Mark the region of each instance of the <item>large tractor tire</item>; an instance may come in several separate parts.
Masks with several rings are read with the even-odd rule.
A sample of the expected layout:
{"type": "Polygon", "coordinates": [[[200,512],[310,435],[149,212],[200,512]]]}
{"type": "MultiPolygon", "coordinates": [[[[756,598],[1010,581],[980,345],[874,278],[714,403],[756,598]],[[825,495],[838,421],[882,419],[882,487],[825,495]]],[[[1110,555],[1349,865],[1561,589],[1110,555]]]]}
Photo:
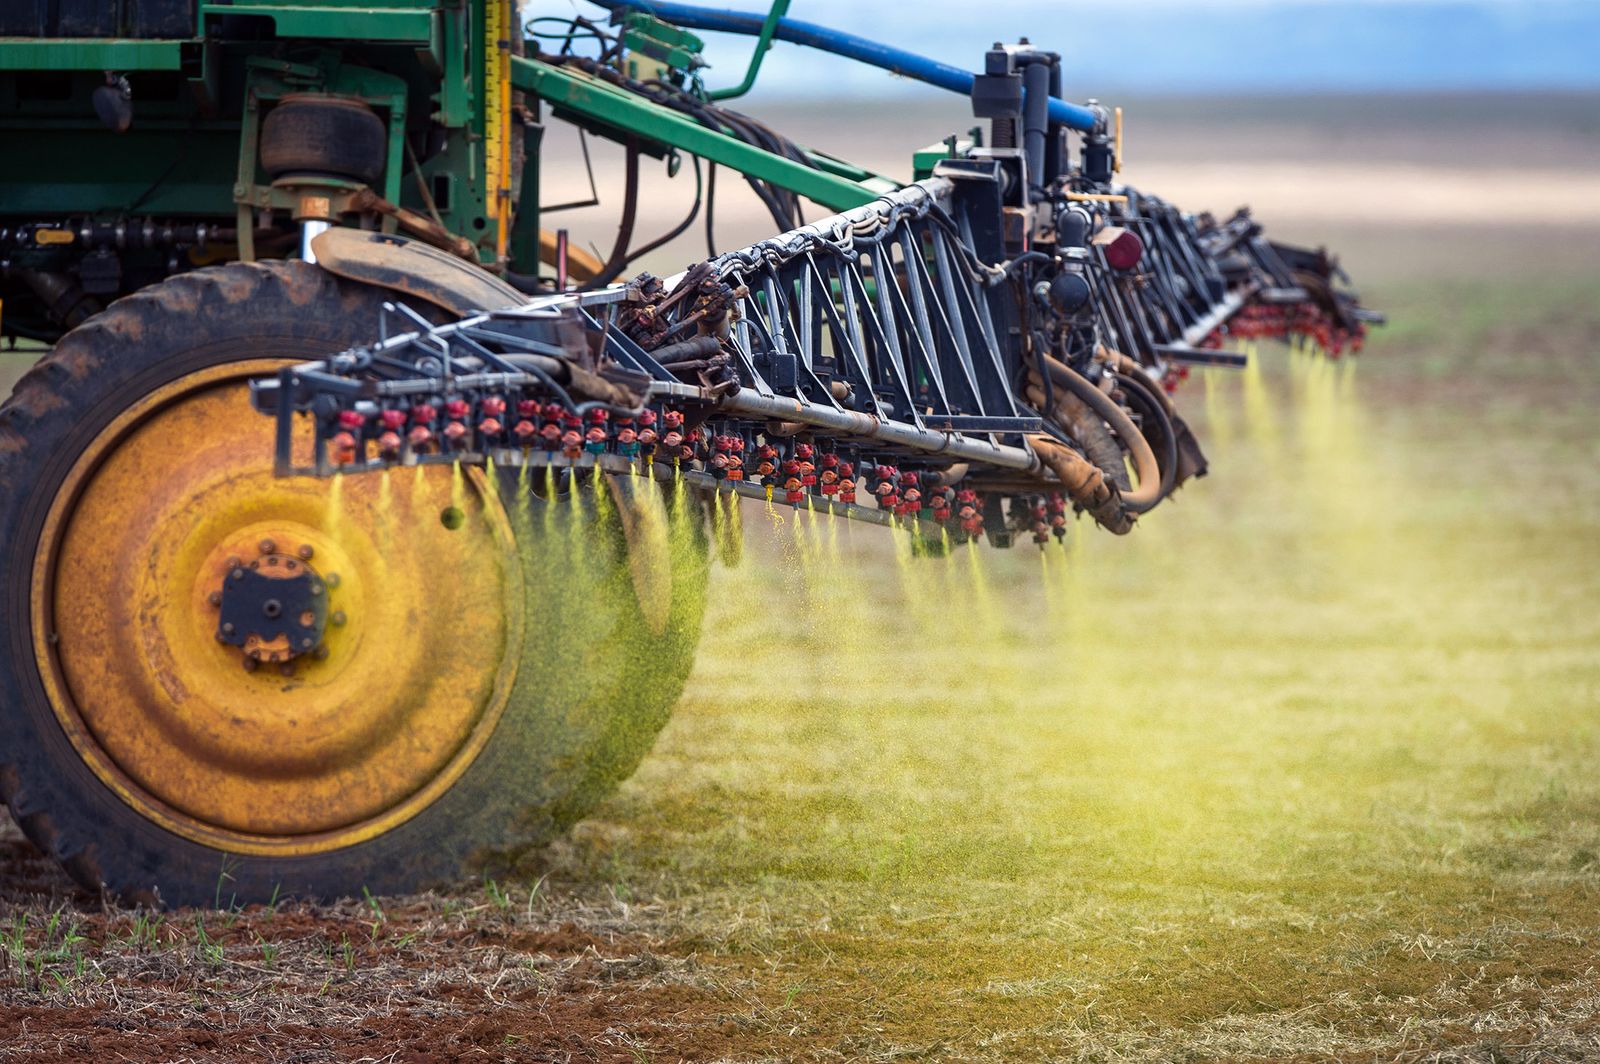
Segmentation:
{"type": "Polygon", "coordinates": [[[543,842],[588,812],[646,754],[688,675],[703,605],[705,546],[693,514],[644,482],[609,488],[582,480],[563,493],[530,491],[529,477],[436,466],[322,480],[272,476],[272,421],[249,409],[247,379],[374,338],[384,292],[292,262],[236,264],[184,274],[122,300],[70,333],[20,383],[0,412],[0,794],[24,831],[86,887],[142,903],[195,904],[417,890],[543,842]],[[224,594],[227,582],[296,589],[286,600],[314,640],[224,638],[241,599],[224,594]]]}

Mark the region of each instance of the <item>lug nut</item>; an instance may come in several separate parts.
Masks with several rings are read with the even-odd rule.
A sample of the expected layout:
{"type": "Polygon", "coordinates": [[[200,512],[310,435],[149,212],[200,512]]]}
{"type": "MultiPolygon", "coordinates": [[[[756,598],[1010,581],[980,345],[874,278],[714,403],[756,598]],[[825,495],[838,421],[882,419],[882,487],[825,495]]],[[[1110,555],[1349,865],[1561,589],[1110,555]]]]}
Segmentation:
{"type": "Polygon", "coordinates": [[[324,578],[326,583],[329,588],[336,588],[340,586],[341,578],[336,572],[329,572],[324,578]]]}
{"type": "Polygon", "coordinates": [[[235,627],[233,623],[229,622],[226,622],[221,625],[221,632],[225,635],[230,635],[234,633],[235,627]]]}
{"type": "Polygon", "coordinates": [[[220,606],[222,599],[222,593],[219,591],[213,591],[208,596],[208,603],[214,607],[220,606]]]}
{"type": "Polygon", "coordinates": [[[245,574],[243,567],[232,569],[232,579],[236,580],[242,580],[245,574]]]}
{"type": "Polygon", "coordinates": [[[298,568],[298,564],[294,559],[290,559],[285,562],[286,568],[290,571],[294,571],[298,568]]]}
{"type": "Polygon", "coordinates": [[[300,646],[301,645],[302,649],[310,649],[313,645],[313,640],[309,638],[302,638],[300,646]]]}
{"type": "Polygon", "coordinates": [[[330,618],[330,622],[337,627],[342,627],[346,622],[347,618],[343,611],[335,611],[330,618]]]}
{"type": "Polygon", "coordinates": [[[311,586],[311,592],[313,596],[319,596],[323,594],[324,588],[322,584],[318,582],[314,582],[311,586]]]}
{"type": "Polygon", "coordinates": [[[303,545],[298,548],[297,554],[301,560],[308,561],[314,557],[314,549],[309,545],[303,545]]]}
{"type": "Polygon", "coordinates": [[[329,651],[326,645],[318,645],[311,655],[318,661],[326,660],[329,655],[329,651]]]}
{"type": "Polygon", "coordinates": [[[253,673],[258,667],[259,663],[255,658],[246,656],[243,660],[243,666],[246,672],[253,673]]]}
{"type": "Polygon", "coordinates": [[[236,556],[230,556],[226,561],[226,568],[231,571],[236,569],[242,564],[240,559],[236,556]]]}
{"type": "Polygon", "coordinates": [[[259,544],[259,549],[262,554],[272,554],[276,552],[276,545],[274,541],[270,539],[263,539],[259,544]]]}

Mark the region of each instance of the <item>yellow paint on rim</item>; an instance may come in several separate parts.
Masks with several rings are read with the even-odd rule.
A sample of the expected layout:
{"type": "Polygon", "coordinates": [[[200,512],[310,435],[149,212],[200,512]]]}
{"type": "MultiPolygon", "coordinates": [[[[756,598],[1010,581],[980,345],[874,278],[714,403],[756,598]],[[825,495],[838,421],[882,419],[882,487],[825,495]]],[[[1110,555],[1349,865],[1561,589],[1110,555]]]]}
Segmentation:
{"type": "Polygon", "coordinates": [[[179,835],[231,853],[284,856],[326,852],[376,837],[409,819],[447,792],[483,748],[506,707],[521,643],[522,575],[507,517],[488,480],[476,469],[464,478],[471,488],[452,501],[451,469],[437,467],[323,481],[271,475],[273,421],[250,410],[245,378],[271,372],[281,361],[228,363],[184,376],[129,405],[80,455],[51,505],[34,561],[31,602],[35,652],[50,703],[71,743],[96,774],[142,816],[179,835]],[[216,640],[219,612],[210,600],[233,563],[257,559],[264,540],[290,556],[309,546],[312,565],[330,585],[330,609],[345,614],[346,624],[326,629],[326,659],[299,658],[292,678],[269,666],[247,672],[240,649],[216,640]],[[466,524],[453,532],[439,516],[452,503],[466,510],[466,524]]]}

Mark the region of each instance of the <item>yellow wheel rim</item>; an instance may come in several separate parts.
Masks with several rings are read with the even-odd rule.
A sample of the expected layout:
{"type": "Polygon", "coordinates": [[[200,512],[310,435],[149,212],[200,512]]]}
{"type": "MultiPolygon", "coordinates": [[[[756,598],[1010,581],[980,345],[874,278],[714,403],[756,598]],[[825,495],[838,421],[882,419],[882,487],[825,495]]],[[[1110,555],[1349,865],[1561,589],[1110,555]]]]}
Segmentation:
{"type": "Polygon", "coordinates": [[[450,788],[485,744],[506,706],[521,640],[521,576],[506,514],[485,476],[431,467],[325,481],[271,475],[273,421],[250,410],[244,378],[272,371],[279,361],[237,362],[190,374],[138,400],[95,438],[75,463],[47,516],[34,566],[32,600],[35,649],[50,701],[66,734],[97,775],[147,818],[190,839],[237,853],[290,855],[334,850],[376,836],[415,815],[450,788]],[[265,547],[278,557],[303,559],[327,582],[331,623],[317,653],[248,671],[242,648],[219,642],[217,594],[232,567],[263,559],[265,547]],[[466,515],[451,528],[440,517],[447,507],[466,515]]]}

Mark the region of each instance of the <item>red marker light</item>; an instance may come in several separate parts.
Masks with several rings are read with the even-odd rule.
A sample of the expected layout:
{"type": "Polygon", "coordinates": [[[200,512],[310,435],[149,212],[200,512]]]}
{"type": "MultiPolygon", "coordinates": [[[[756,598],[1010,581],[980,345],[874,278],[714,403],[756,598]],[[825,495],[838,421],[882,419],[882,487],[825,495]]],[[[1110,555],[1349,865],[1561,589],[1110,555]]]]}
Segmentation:
{"type": "Polygon", "coordinates": [[[1115,226],[1108,226],[1095,235],[1093,243],[1102,249],[1108,265],[1113,269],[1120,271],[1130,270],[1140,262],[1144,248],[1141,239],[1131,230],[1115,226]]]}

